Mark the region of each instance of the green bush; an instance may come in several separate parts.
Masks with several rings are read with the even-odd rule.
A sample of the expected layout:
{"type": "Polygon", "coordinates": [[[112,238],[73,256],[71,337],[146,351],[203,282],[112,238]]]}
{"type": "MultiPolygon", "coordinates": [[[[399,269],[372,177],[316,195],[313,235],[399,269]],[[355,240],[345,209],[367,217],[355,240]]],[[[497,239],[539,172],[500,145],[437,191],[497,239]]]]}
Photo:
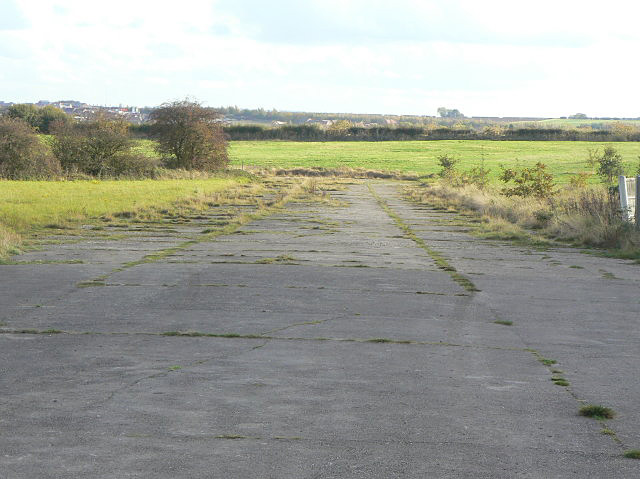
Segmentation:
{"type": "Polygon", "coordinates": [[[546,198],[552,196],[554,184],[552,174],[548,173],[545,164],[538,162],[535,167],[518,169],[502,168],[502,172],[499,179],[505,183],[513,182],[515,186],[505,186],[501,192],[506,196],[515,196],[526,197],[533,196],[539,198],[546,198]]]}
{"type": "Polygon", "coordinates": [[[138,175],[154,166],[153,160],[144,160],[139,156],[132,154],[133,142],[128,133],[128,124],[120,120],[111,120],[101,116],[89,122],[70,124],[63,124],[57,123],[53,128],[52,149],[65,171],[70,174],[81,173],[99,177],[126,175],[138,175]]]}
{"type": "Polygon", "coordinates": [[[442,154],[437,157],[438,162],[442,169],[439,173],[440,176],[444,178],[449,178],[455,176],[456,172],[455,168],[459,160],[447,154],[442,154]]]}
{"type": "Polygon", "coordinates": [[[45,134],[49,134],[54,123],[71,123],[72,119],[62,110],[51,105],[41,107],[31,104],[18,104],[10,106],[6,114],[10,117],[23,120],[39,132],[45,134]]]}
{"type": "Polygon", "coordinates": [[[608,184],[612,184],[617,176],[624,174],[624,167],[622,161],[622,157],[613,146],[607,146],[602,154],[595,156],[597,174],[602,178],[602,180],[608,184]]]}
{"type": "Polygon", "coordinates": [[[44,179],[53,177],[61,173],[60,165],[46,144],[42,142],[32,127],[21,119],[6,117],[0,117],[0,177],[8,179],[44,179]]]}

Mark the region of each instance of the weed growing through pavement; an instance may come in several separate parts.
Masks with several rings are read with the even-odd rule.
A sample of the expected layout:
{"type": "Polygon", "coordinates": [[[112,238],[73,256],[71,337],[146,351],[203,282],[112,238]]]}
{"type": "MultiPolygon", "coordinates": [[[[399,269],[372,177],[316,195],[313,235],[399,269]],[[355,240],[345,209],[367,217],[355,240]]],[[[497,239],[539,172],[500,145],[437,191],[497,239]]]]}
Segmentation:
{"type": "Polygon", "coordinates": [[[580,408],[579,413],[582,416],[593,418],[599,420],[612,419],[617,415],[613,409],[604,406],[598,405],[585,405],[580,408]]]}

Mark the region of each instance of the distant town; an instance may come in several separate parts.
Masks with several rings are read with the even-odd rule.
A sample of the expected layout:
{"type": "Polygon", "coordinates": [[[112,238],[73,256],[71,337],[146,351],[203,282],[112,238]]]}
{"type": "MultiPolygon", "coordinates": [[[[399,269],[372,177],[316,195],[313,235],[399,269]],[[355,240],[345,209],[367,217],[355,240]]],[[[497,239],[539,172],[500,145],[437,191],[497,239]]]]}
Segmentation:
{"type": "MultiPolygon", "coordinates": [[[[456,109],[438,108],[437,115],[409,115],[346,113],[298,112],[259,108],[255,109],[240,108],[236,106],[214,107],[220,114],[219,122],[227,126],[240,125],[256,125],[276,127],[291,125],[303,125],[330,128],[340,122],[348,121],[351,126],[363,128],[390,127],[430,127],[467,128],[478,130],[496,124],[505,127],[545,128],[570,127],[595,130],[610,129],[615,122],[638,122],[640,118],[591,117],[583,113],[578,113],[558,118],[546,117],[507,117],[467,116],[456,109]]],[[[51,106],[58,108],[78,121],[90,120],[99,112],[115,118],[121,118],[134,125],[140,125],[148,122],[151,112],[157,107],[143,106],[106,106],[94,105],[74,100],[49,101],[41,100],[36,103],[29,103],[40,107],[51,106]]],[[[0,101],[0,114],[18,102],[0,101]]]]}
{"type": "MultiPolygon", "coordinates": [[[[52,106],[60,109],[77,120],[81,121],[89,119],[95,116],[98,112],[102,112],[112,116],[117,116],[122,118],[133,124],[140,124],[148,121],[149,115],[153,108],[139,108],[135,106],[97,106],[73,100],[57,101],[52,102],[44,100],[41,100],[33,104],[40,107],[48,106],[52,106]]],[[[15,104],[15,102],[10,102],[0,101],[0,112],[15,104]]]]}

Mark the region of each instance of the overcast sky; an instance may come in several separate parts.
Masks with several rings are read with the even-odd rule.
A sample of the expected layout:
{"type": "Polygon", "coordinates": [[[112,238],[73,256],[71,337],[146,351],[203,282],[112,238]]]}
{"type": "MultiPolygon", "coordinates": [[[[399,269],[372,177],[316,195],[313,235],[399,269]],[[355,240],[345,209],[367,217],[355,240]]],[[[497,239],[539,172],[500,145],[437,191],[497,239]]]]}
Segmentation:
{"type": "Polygon", "coordinates": [[[640,1],[540,0],[533,2],[506,0],[189,0],[174,1],[140,0],[0,0],[0,100],[20,102],[72,99],[98,104],[154,105],[191,96],[210,106],[233,105],[295,111],[356,112],[435,115],[438,107],[456,108],[469,116],[563,116],[579,112],[594,116],[640,116],[640,27],[640,1]]]}

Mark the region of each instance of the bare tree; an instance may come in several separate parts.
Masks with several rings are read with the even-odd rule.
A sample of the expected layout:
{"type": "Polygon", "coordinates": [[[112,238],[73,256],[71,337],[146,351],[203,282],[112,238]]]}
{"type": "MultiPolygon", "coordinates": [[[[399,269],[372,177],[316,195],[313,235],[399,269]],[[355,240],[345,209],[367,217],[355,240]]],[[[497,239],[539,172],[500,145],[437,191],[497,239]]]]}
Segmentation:
{"type": "Polygon", "coordinates": [[[158,142],[156,150],[164,159],[166,166],[174,168],[183,168],[189,170],[214,170],[223,169],[228,166],[227,140],[220,124],[216,122],[220,115],[215,110],[201,106],[198,102],[183,100],[163,104],[152,112],[151,117],[154,123],[152,131],[158,142]]]}

